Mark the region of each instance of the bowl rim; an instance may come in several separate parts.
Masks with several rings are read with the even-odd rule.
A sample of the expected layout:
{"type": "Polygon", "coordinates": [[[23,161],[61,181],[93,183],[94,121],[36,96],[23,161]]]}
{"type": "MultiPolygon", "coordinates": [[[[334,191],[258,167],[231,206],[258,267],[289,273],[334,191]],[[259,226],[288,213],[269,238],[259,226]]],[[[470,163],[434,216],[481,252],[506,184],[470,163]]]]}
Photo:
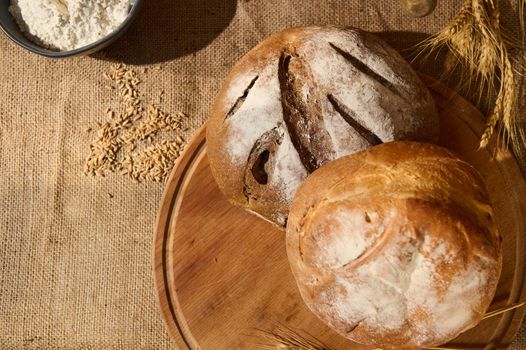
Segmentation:
{"type": "Polygon", "coordinates": [[[44,48],[33,42],[28,43],[18,40],[4,24],[0,20],[0,30],[12,41],[18,45],[31,52],[50,58],[64,58],[78,56],[84,54],[90,54],[102,49],[113,42],[115,40],[131,25],[132,21],[136,18],[142,4],[142,0],[133,0],[133,4],[125,20],[116,28],[113,31],[97,41],[76,49],[64,51],[55,51],[44,48]]]}

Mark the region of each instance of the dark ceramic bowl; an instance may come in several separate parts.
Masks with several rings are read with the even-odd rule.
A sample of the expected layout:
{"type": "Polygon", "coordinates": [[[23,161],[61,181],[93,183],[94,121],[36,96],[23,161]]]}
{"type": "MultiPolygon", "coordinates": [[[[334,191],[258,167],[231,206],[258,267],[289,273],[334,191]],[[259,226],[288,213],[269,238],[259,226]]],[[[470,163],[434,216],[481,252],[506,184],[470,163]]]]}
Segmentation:
{"type": "Polygon", "coordinates": [[[14,18],[8,10],[10,4],[10,0],[0,0],[0,29],[14,42],[24,48],[34,53],[44,56],[54,58],[61,58],[88,55],[100,50],[111,44],[121,36],[130,26],[133,21],[137,16],[140,10],[142,4],[142,0],[135,0],[128,16],[124,22],[110,34],[99,40],[91,44],[77,49],[66,51],[55,51],[44,48],[34,43],[28,39],[20,29],[14,18]]]}

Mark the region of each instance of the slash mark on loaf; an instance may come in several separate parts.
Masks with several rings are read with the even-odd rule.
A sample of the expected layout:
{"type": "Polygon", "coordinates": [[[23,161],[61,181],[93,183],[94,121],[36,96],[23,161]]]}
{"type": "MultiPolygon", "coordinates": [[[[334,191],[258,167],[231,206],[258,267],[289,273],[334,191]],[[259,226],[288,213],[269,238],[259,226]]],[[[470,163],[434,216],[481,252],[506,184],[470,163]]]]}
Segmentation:
{"type": "Polygon", "coordinates": [[[371,146],[382,144],[383,142],[379,137],[360,123],[356,118],[356,114],[344,105],[335,97],[331,94],[327,95],[327,97],[330,102],[335,109],[349,125],[359,133],[361,137],[365,139],[371,146]]]}
{"type": "Polygon", "coordinates": [[[239,97],[231,108],[226,115],[223,121],[224,122],[236,113],[241,107],[245,101],[249,94],[251,90],[254,86],[259,77],[260,76],[255,76],[257,77],[254,77],[241,96],[239,97]]]}
{"type": "Polygon", "coordinates": [[[280,125],[262,134],[254,144],[250,152],[248,159],[244,177],[244,186],[243,191],[248,203],[251,199],[258,200],[252,190],[256,188],[260,185],[267,185],[269,180],[269,172],[272,168],[273,162],[273,155],[281,144],[283,139],[283,133],[280,129],[280,125]]]}
{"type": "Polygon", "coordinates": [[[308,67],[296,53],[285,51],[280,56],[278,67],[278,76],[281,93],[281,100],[283,111],[283,118],[292,142],[305,169],[310,173],[334,157],[334,153],[331,139],[324,126],[323,117],[319,102],[324,95],[320,93],[313,81],[314,80],[308,67]]]}
{"type": "Polygon", "coordinates": [[[392,83],[382,76],[376,72],[364,63],[350,53],[340,48],[332,43],[328,44],[339,54],[351,63],[355,68],[368,76],[382,85],[396,95],[401,97],[399,92],[392,83]]]}

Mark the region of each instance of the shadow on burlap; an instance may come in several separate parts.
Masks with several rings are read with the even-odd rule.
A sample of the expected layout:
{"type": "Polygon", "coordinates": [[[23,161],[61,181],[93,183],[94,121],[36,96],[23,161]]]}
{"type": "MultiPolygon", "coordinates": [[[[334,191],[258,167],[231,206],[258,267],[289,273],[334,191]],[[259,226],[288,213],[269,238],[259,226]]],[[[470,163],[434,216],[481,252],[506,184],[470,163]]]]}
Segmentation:
{"type": "MultiPolygon", "coordinates": [[[[110,175],[105,178],[84,177],[82,167],[92,136],[85,129],[105,120],[105,108],[116,105],[116,98],[106,90],[103,75],[114,61],[148,68],[141,76],[140,90],[144,100],[153,100],[161,90],[167,91],[161,108],[168,112],[182,111],[189,115],[187,138],[205,121],[213,98],[227,72],[241,56],[270,33],[292,26],[323,24],[349,25],[384,32],[383,37],[396,47],[401,49],[442,28],[459,9],[460,1],[442,0],[434,13],[425,19],[413,19],[402,15],[397,1],[325,0],[241,0],[151,0],[146,2],[144,12],[131,30],[118,42],[104,52],[95,56],[65,60],[52,60],[30,55],[0,35],[0,213],[0,349],[168,349],[172,347],[157,307],[151,272],[151,247],[153,226],[162,191],[162,184],[136,184],[119,175],[110,175]]],[[[526,331],[522,331],[513,349],[524,349],[526,331]]],[[[420,68],[430,74],[437,76],[435,63],[420,68]]]]}

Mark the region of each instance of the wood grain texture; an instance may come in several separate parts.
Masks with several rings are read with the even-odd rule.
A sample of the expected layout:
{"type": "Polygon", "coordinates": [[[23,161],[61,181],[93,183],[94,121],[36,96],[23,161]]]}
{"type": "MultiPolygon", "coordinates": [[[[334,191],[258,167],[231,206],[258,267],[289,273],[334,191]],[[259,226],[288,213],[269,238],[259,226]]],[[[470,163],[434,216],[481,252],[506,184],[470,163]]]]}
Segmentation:
{"type": "MultiPolygon", "coordinates": [[[[161,309],[171,335],[179,349],[203,349],[208,350],[259,349],[255,329],[270,330],[279,322],[292,328],[306,331],[335,349],[365,349],[332,332],[308,310],[302,301],[287,262],[284,233],[258,218],[230,205],[219,191],[211,175],[206,155],[204,125],[189,145],[168,180],[158,215],[153,256],[155,280],[161,309]]],[[[439,83],[423,77],[435,97],[441,118],[442,133],[440,144],[452,150],[479,170],[487,184],[495,209],[497,223],[503,238],[503,272],[494,302],[493,309],[525,299],[524,276],[524,257],[526,226],[526,185],[514,158],[506,152],[494,153],[492,144],[487,150],[478,150],[478,141],[484,126],[481,114],[466,101],[439,83]]],[[[519,309],[485,321],[475,328],[463,334],[447,346],[456,348],[477,349],[506,349],[511,342],[521,322],[525,309],[519,309]]]]}

